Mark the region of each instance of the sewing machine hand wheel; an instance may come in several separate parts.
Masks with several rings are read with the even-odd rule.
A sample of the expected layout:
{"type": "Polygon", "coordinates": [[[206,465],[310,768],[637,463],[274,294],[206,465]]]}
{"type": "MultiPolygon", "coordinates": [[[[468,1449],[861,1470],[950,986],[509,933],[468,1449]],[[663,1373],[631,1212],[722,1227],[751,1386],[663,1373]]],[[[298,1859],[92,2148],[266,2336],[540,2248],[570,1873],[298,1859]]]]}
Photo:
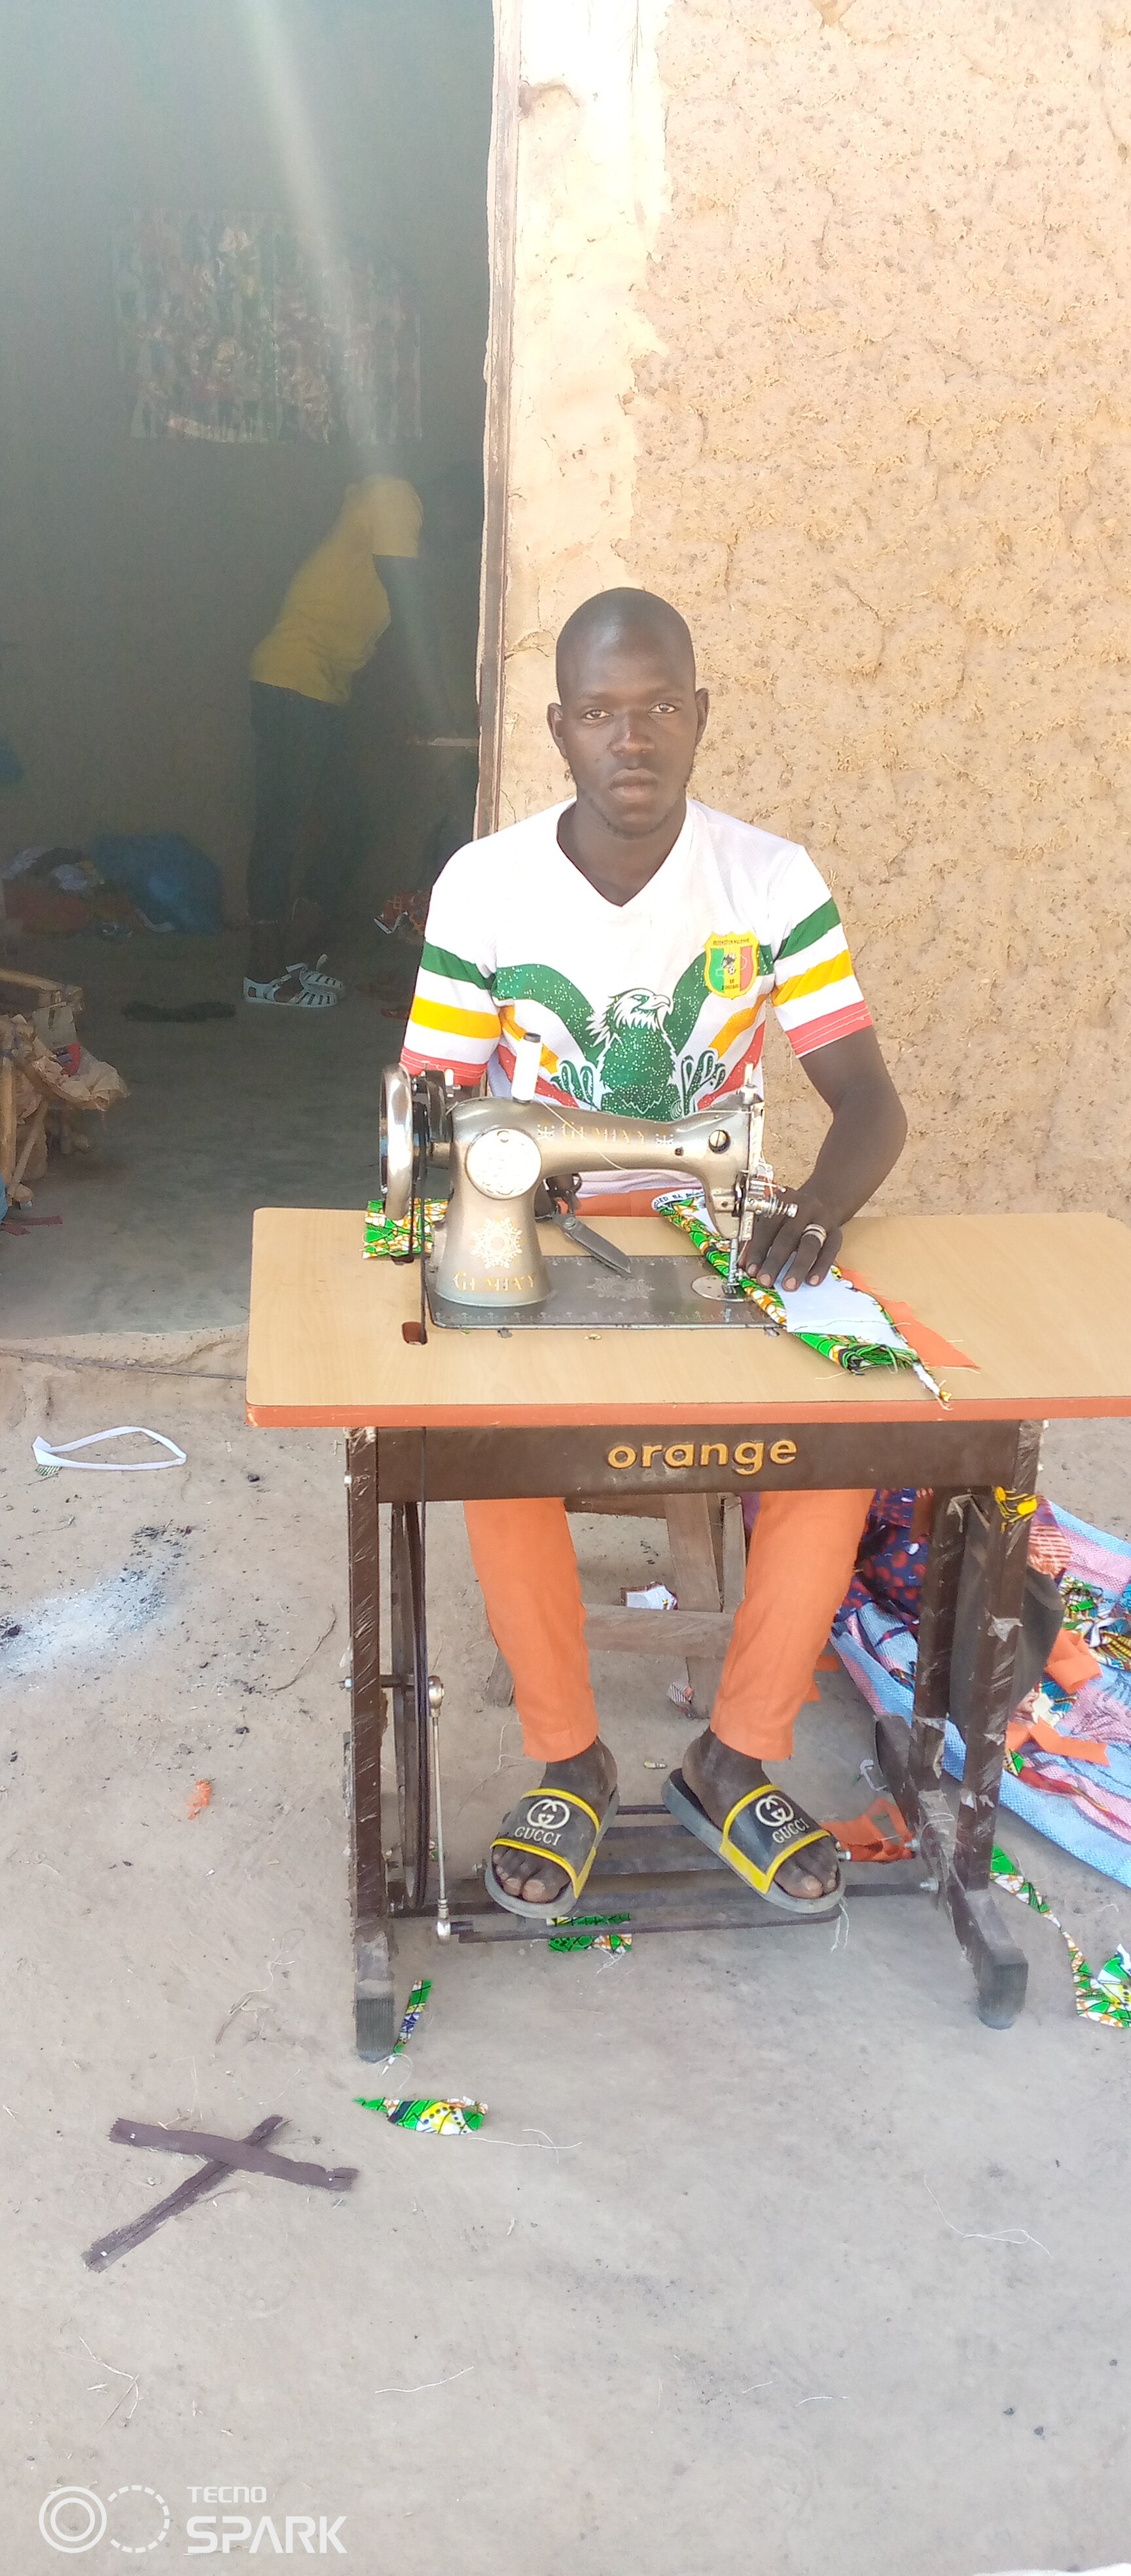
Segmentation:
{"type": "Polygon", "coordinates": [[[378,1153],[379,1181],[385,1216],[399,1223],[409,1218],[414,1195],[423,1195],[428,1161],[446,1162],[450,1130],[450,1114],[443,1079],[431,1071],[412,1079],[401,1065],[391,1065],[383,1068],[378,1153]]]}

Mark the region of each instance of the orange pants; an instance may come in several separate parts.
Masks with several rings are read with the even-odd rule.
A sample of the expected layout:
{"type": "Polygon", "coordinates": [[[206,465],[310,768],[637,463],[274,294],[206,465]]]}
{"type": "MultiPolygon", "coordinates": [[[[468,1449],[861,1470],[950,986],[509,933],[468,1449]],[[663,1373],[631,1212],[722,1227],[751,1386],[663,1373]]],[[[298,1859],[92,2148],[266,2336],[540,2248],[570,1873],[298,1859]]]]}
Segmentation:
{"type": "MultiPolygon", "coordinates": [[[[796,1716],[810,1694],[814,1666],[851,1579],[857,1548],[872,1498],[871,1489],[763,1494],[749,1548],[744,1599],[736,1615],[711,1722],[713,1730],[731,1749],[769,1761],[789,1757],[796,1716]]],[[[468,1534],[493,1636],[511,1669],[526,1754],[544,1762],[562,1762],[587,1749],[600,1731],[584,1638],[585,1614],[564,1501],[553,1497],[467,1502],[465,1509],[468,1534]]]]}

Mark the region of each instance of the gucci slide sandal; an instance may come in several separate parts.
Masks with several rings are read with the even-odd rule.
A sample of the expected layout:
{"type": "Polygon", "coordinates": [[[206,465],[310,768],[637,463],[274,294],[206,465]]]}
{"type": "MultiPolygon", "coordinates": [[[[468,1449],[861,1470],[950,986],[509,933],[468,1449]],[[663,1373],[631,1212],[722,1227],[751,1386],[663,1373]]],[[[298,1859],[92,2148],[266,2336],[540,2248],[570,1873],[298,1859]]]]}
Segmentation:
{"type": "Polygon", "coordinates": [[[682,1826],[711,1848],[770,1904],[806,1919],[836,1913],[841,1902],[842,1879],[839,1868],[834,1888],[821,1898],[788,1897],[774,1883],[783,1864],[826,1836],[829,1829],[815,1821],[774,1784],[767,1781],[737,1800],[721,1828],[712,1821],[677,1768],[664,1782],[663,1803],[682,1826]]]}
{"type": "Polygon", "coordinates": [[[542,1921],[566,1918],[576,1906],[590,1873],[601,1840],[619,1807],[619,1791],[614,1787],[603,1815],[577,1793],[564,1789],[540,1787],[525,1792],[493,1838],[492,1850],[485,1867],[485,1886],[497,1905],[519,1916],[542,1921]],[[566,1870],[571,1888],[541,1904],[507,1893],[496,1876],[492,1855],[499,1846],[516,1851],[531,1863],[541,1860],[566,1870]]]}

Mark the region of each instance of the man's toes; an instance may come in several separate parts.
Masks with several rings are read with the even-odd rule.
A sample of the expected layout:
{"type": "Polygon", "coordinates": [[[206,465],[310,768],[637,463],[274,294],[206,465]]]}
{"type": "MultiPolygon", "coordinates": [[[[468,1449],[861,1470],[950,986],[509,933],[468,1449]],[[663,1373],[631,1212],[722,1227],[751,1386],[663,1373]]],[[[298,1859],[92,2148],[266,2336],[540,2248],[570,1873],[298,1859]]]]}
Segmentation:
{"type": "Polygon", "coordinates": [[[825,1837],[820,1844],[812,1847],[806,1858],[820,1884],[822,1893],[829,1893],[835,1888],[839,1864],[836,1846],[831,1837],[825,1837]]]}
{"type": "Polygon", "coordinates": [[[819,1843],[808,1847],[795,1858],[784,1863],[778,1877],[782,1892],[801,1901],[814,1902],[832,1891],[835,1884],[838,1865],[835,1846],[827,1836],[819,1843]]]}
{"type": "Polygon", "coordinates": [[[511,1895],[520,1896],[525,1893],[525,1871],[522,1863],[512,1851],[496,1847],[492,1854],[492,1865],[501,1886],[511,1895]]]}
{"type": "Polygon", "coordinates": [[[493,1859],[495,1874],[505,1892],[533,1904],[551,1903],[561,1895],[567,1884],[564,1874],[555,1869],[547,1869],[540,1875],[529,1875],[519,1856],[496,1847],[493,1859]]]}
{"type": "Polygon", "coordinates": [[[784,1895],[802,1902],[806,1901],[813,1902],[820,1898],[825,1892],[821,1883],[798,1862],[790,1861],[783,1864],[776,1877],[776,1884],[784,1895]]]}
{"type": "Polygon", "coordinates": [[[547,1870],[541,1876],[528,1880],[521,1891],[530,1903],[557,1904],[565,1895],[568,1883],[562,1873],[556,1870],[547,1870]]]}

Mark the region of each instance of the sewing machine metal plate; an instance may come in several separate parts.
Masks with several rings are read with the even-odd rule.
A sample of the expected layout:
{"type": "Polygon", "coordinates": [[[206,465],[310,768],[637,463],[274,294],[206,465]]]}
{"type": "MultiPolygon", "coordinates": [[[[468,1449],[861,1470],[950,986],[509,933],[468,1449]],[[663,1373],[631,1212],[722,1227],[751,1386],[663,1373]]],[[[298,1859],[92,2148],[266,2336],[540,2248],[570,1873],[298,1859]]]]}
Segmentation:
{"type": "Polygon", "coordinates": [[[425,1277],[430,1320],[434,1326],[462,1331],[571,1330],[593,1331],[686,1329],[775,1331],[770,1319],[747,1297],[727,1291],[724,1281],[694,1255],[633,1255],[627,1276],[617,1276],[594,1257],[580,1252],[545,1259],[551,1287],[547,1298],[532,1306],[471,1305],[446,1298],[436,1289],[433,1266],[427,1265],[425,1277]]]}

